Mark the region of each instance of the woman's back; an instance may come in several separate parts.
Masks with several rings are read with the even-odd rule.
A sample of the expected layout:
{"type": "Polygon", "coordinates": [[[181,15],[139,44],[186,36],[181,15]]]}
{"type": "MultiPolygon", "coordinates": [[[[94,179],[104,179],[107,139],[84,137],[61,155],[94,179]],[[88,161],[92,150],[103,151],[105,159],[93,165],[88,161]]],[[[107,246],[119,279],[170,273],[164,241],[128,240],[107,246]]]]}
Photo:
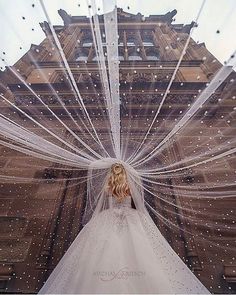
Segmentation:
{"type": "Polygon", "coordinates": [[[130,208],[132,207],[131,202],[132,204],[132,200],[131,196],[127,196],[121,200],[118,200],[116,197],[112,196],[110,197],[109,198],[109,207],[112,208],[130,208]]]}

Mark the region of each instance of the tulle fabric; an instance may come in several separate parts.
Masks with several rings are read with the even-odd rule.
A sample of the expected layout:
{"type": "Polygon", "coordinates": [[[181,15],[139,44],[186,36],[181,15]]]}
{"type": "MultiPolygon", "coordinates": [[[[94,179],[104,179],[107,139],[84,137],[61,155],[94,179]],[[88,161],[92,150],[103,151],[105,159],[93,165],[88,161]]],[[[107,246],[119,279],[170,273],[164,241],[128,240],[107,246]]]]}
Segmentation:
{"type": "Polygon", "coordinates": [[[208,294],[209,292],[181,260],[168,244],[150,217],[150,216],[138,210],[131,208],[131,197],[127,198],[124,203],[118,203],[114,201],[114,198],[110,197],[109,202],[113,203],[113,208],[105,210],[101,212],[90,220],[77,237],[56,267],[38,294],[44,294],[48,293],[60,294],[64,293],[69,294],[148,294],[154,293],[159,294],[183,293],[188,294],[208,294]]]}
{"type": "Polygon", "coordinates": [[[144,189],[140,175],[132,166],[125,162],[116,158],[111,158],[110,157],[106,158],[100,159],[91,163],[88,168],[87,189],[87,194],[86,205],[85,210],[83,216],[83,224],[85,225],[91,218],[96,216],[102,211],[109,208],[112,209],[113,207],[113,203],[108,203],[108,197],[107,184],[110,173],[111,166],[116,163],[121,163],[124,167],[126,172],[128,184],[130,189],[133,200],[138,211],[148,214],[148,213],[144,204],[144,189]]]}

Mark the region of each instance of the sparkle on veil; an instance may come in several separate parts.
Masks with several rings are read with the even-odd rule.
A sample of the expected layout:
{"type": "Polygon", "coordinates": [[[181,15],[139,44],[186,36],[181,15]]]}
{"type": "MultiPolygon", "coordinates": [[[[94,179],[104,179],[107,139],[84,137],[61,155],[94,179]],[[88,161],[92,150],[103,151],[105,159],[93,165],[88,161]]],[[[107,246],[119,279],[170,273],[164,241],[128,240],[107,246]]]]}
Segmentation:
{"type": "MultiPolygon", "coordinates": [[[[146,44],[141,46],[137,36],[125,36],[119,26],[124,26],[126,16],[122,16],[126,9],[130,15],[130,4],[120,10],[115,0],[87,1],[85,22],[89,23],[89,40],[83,39],[80,31],[72,22],[82,18],[68,15],[62,8],[59,11],[76,53],[76,61],[72,59],[71,49],[64,46],[64,26],[54,25],[54,19],[48,1],[40,0],[31,4],[33,19],[30,25],[30,36],[44,32],[47,37],[40,45],[30,44],[28,39],[12,25],[11,31],[16,35],[17,45],[17,60],[22,55],[22,51],[31,47],[23,57],[30,60],[32,67],[31,81],[23,71],[23,58],[22,65],[15,63],[11,59],[14,48],[5,49],[5,43],[1,49],[1,74],[4,78],[0,85],[0,95],[1,111],[0,122],[1,146],[29,156],[29,159],[34,159],[39,171],[44,163],[49,163],[59,171],[65,171],[62,180],[67,180],[67,173],[81,173],[79,177],[70,178],[76,181],[71,186],[86,182],[86,192],[82,196],[87,200],[83,212],[83,225],[91,227],[91,235],[95,235],[95,231],[111,233],[116,217],[112,215],[109,224],[102,223],[101,230],[96,222],[105,220],[108,216],[100,214],[107,207],[106,184],[111,165],[118,162],[125,167],[130,188],[135,207],[141,215],[141,222],[154,246],[157,238],[161,243],[159,257],[170,256],[160,261],[168,270],[172,289],[183,293],[181,284],[182,275],[189,276],[189,291],[206,291],[192,277],[190,271],[182,272],[183,264],[176,258],[177,277],[171,266],[174,257],[163,236],[153,228],[149,218],[149,214],[157,225],[189,245],[196,243],[205,244],[220,251],[235,251],[235,243],[215,243],[211,233],[227,230],[227,235],[232,236],[236,232],[233,207],[228,213],[210,216],[207,209],[218,200],[226,201],[235,198],[235,178],[227,173],[228,161],[235,161],[235,137],[232,133],[235,116],[235,95],[231,95],[235,85],[235,48],[230,48],[231,52],[221,64],[212,54],[209,61],[202,53],[204,49],[198,49],[202,60],[193,59],[190,46],[201,46],[193,38],[204,24],[201,20],[207,8],[206,1],[199,1],[192,24],[183,26],[186,33],[179,34],[181,25],[173,23],[177,12],[173,10],[166,15],[175,35],[175,43],[167,44],[162,50],[162,57],[178,49],[178,57],[171,60],[151,59],[152,55],[159,53],[158,39],[153,44],[147,32],[146,44]],[[194,60],[192,66],[207,68],[209,62],[215,66],[215,73],[209,72],[207,77],[203,77],[198,73],[194,74],[195,89],[190,89],[189,83],[185,81],[184,65],[188,65],[190,59],[194,60]],[[208,183],[201,179],[200,172],[217,169],[222,166],[222,177],[217,177],[208,183]],[[135,62],[139,63],[145,57],[144,73],[135,66],[135,62]],[[47,94],[47,98],[41,94],[37,79],[44,82],[43,91],[47,94]],[[142,88],[142,80],[146,74],[150,79],[149,85],[142,88]],[[181,97],[179,101],[175,101],[174,89],[178,88],[181,97]],[[45,58],[50,58],[50,65],[41,70],[45,58]],[[144,48],[147,44],[153,47],[148,56],[144,48]],[[205,200],[206,208],[199,207],[198,200],[205,200]],[[16,90],[26,93],[24,97],[13,94],[16,90]],[[53,67],[57,67],[57,80],[53,78],[53,67]],[[86,59],[89,55],[93,56],[90,68],[86,59]],[[228,113],[220,113],[223,106],[228,106],[228,113]],[[5,85],[5,77],[9,78],[9,87],[5,85]],[[175,154],[179,145],[181,145],[181,153],[175,154]],[[123,19],[119,24],[119,13],[123,19]],[[137,75],[140,82],[134,82],[137,75]],[[123,49],[125,39],[127,49],[123,49]],[[13,84],[17,84],[17,89],[13,89],[13,84]],[[94,223],[93,229],[90,225],[90,221],[94,223]],[[70,97],[64,96],[65,91],[70,97]],[[166,216],[176,216],[170,219],[166,216]],[[129,60],[128,53],[132,56],[129,60]],[[178,197],[174,198],[174,192],[178,197]]],[[[0,174],[2,183],[42,183],[46,181],[41,177],[14,175],[14,170],[12,175],[0,174]]],[[[126,269],[126,265],[117,272],[109,273],[102,269],[94,275],[108,281],[117,276],[144,276],[145,272],[141,269],[139,273],[133,274],[134,269],[126,269]]],[[[222,19],[214,32],[215,43],[221,37],[226,20],[222,19]]],[[[21,19],[23,28],[27,29],[30,15],[22,11],[21,19]]],[[[140,13],[134,17],[145,25],[154,16],[146,17],[140,13]]],[[[155,29],[165,33],[165,28],[161,26],[162,16],[158,16],[159,20],[155,29]]],[[[78,10],[73,14],[78,15],[84,4],[76,3],[78,10]]],[[[127,214],[130,225],[137,217],[127,214]]],[[[81,238],[81,250],[86,244],[86,238],[81,238]]],[[[223,40],[215,45],[224,49],[223,40]]],[[[92,241],[99,247],[103,247],[96,240],[92,241]]],[[[71,256],[71,264],[76,268],[71,256]]],[[[25,167],[30,167],[30,161],[25,167]]]]}

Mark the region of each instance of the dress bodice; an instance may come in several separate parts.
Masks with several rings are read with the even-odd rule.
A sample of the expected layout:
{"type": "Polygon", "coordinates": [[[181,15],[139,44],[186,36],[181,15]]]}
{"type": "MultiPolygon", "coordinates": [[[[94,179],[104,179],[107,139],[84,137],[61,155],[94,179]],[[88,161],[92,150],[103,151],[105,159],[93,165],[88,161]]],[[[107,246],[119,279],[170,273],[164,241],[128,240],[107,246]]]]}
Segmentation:
{"type": "Polygon", "coordinates": [[[122,201],[120,201],[115,197],[112,196],[110,197],[109,198],[110,207],[117,208],[122,208],[126,207],[127,208],[131,208],[131,196],[129,196],[125,197],[122,201]]]}

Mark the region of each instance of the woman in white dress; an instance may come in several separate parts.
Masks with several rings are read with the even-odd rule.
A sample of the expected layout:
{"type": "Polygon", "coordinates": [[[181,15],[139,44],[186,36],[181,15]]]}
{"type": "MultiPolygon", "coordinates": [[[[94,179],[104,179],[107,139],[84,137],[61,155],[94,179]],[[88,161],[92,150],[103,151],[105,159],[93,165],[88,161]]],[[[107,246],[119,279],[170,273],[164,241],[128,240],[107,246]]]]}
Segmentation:
{"type": "MultiPolygon", "coordinates": [[[[208,294],[209,292],[184,263],[169,245],[152,220],[145,207],[143,197],[138,188],[139,183],[134,173],[129,172],[133,170],[124,163],[113,162],[105,179],[103,191],[96,199],[96,206],[91,219],[85,226],[73,242],[38,294],[52,293],[57,294],[109,294],[164,294],[178,293],[195,294],[208,294]]],[[[94,205],[89,198],[87,208],[94,205]]]]}

